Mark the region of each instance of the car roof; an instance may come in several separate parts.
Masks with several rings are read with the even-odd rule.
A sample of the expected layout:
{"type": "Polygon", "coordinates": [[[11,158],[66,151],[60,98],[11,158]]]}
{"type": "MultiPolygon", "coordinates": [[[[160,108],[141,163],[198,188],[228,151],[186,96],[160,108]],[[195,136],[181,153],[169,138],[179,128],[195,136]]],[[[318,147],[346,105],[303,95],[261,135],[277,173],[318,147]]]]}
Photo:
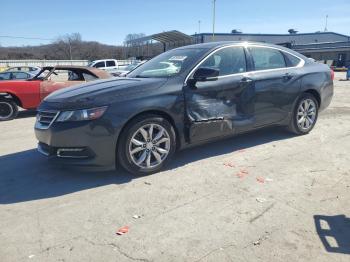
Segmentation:
{"type": "Polygon", "coordinates": [[[40,67],[36,66],[12,66],[8,68],[8,70],[14,68],[35,68],[40,69],[40,67]]]}
{"type": "Polygon", "coordinates": [[[111,61],[109,60],[118,61],[115,59],[101,59],[97,60],[90,61],[95,63],[96,62],[108,61],[106,60],[111,61]]]}
{"type": "Polygon", "coordinates": [[[210,50],[214,50],[221,47],[229,46],[234,45],[243,46],[256,45],[270,47],[276,48],[293,54],[305,60],[308,60],[305,56],[290,49],[282,46],[268,43],[261,42],[245,41],[222,41],[218,42],[215,42],[203,43],[185,46],[177,48],[178,49],[186,49],[201,48],[210,50]]]}
{"type": "Polygon", "coordinates": [[[31,75],[34,75],[30,72],[25,71],[13,70],[7,70],[9,71],[0,72],[0,74],[11,73],[23,73],[31,75]]]}
{"type": "Polygon", "coordinates": [[[95,75],[99,78],[103,79],[106,78],[110,78],[111,76],[108,72],[96,68],[84,66],[63,65],[58,65],[56,66],[50,66],[42,67],[42,70],[50,70],[54,69],[63,70],[76,70],[87,71],[95,75]]]}

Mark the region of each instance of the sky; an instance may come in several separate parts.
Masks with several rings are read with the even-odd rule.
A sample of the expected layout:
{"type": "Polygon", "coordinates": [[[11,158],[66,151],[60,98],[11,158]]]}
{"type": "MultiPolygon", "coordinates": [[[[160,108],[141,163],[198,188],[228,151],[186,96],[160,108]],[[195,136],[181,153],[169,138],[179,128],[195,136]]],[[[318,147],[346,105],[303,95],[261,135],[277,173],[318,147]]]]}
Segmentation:
{"type": "MultiPolygon", "coordinates": [[[[201,21],[200,32],[212,32],[212,0],[102,0],[98,1],[86,0],[70,0],[48,1],[36,0],[30,3],[25,1],[2,1],[0,8],[0,46],[17,46],[46,44],[58,37],[66,34],[79,32],[82,36],[83,40],[100,42],[113,45],[122,44],[127,34],[132,33],[143,33],[147,35],[170,30],[178,30],[188,34],[193,34],[199,31],[199,20],[201,21]],[[44,38],[40,40],[36,39],[7,38],[2,36],[26,37],[31,38],[44,38]]],[[[309,32],[323,31],[325,27],[325,18],[328,14],[328,31],[350,35],[350,0],[258,0],[216,0],[216,26],[215,31],[219,33],[228,33],[233,29],[238,29],[245,33],[287,33],[288,29],[293,28],[302,33],[309,32]]]]}

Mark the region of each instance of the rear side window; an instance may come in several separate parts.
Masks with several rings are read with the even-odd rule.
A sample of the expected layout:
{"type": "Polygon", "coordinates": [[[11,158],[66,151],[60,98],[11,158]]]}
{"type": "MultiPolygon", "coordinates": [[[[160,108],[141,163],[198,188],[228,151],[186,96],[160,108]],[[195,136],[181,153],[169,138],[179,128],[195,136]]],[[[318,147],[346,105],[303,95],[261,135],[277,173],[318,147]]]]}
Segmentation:
{"type": "Polygon", "coordinates": [[[93,81],[97,79],[97,77],[91,74],[87,73],[83,73],[84,80],[88,82],[89,81],[93,81]]]}
{"type": "Polygon", "coordinates": [[[28,74],[27,74],[23,72],[16,72],[12,73],[13,75],[13,79],[26,79],[28,78],[28,74]]]}
{"type": "Polygon", "coordinates": [[[115,67],[116,65],[115,61],[111,60],[110,60],[105,63],[107,63],[107,67],[115,67]]]}
{"type": "Polygon", "coordinates": [[[99,62],[95,64],[94,67],[97,68],[101,68],[105,67],[105,62],[99,62]]]}
{"type": "Polygon", "coordinates": [[[294,67],[298,65],[301,61],[301,59],[297,58],[297,57],[287,53],[283,52],[286,61],[287,67],[294,67]]]}
{"type": "Polygon", "coordinates": [[[246,62],[245,53],[243,47],[230,47],[219,50],[207,58],[204,63],[199,68],[207,67],[219,70],[219,76],[221,76],[239,73],[246,72],[246,62]]]}
{"type": "Polygon", "coordinates": [[[275,49],[258,47],[250,47],[249,49],[252,56],[255,68],[255,70],[262,70],[273,69],[282,68],[286,67],[286,65],[284,57],[280,51],[275,49]]]}
{"type": "Polygon", "coordinates": [[[10,80],[11,76],[11,73],[9,72],[7,73],[1,73],[0,76],[0,80],[10,80]]]}

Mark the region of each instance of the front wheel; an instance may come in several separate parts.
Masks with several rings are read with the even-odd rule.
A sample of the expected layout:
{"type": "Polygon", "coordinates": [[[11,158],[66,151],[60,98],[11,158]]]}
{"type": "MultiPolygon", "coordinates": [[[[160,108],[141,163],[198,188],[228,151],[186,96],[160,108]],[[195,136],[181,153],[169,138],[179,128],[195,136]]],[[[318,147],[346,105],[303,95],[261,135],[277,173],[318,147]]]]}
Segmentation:
{"type": "Polygon", "coordinates": [[[299,99],[294,110],[290,123],[288,127],[289,131],[290,131],[296,134],[301,135],[309,133],[314,127],[316,123],[318,116],[318,111],[319,107],[318,103],[316,99],[313,95],[308,93],[304,93],[299,99]]]}
{"type": "Polygon", "coordinates": [[[160,171],[170,160],[176,149],[176,137],[174,129],[170,123],[165,119],[159,116],[153,115],[143,115],[136,118],[129,123],[123,131],[120,137],[117,152],[118,162],[129,172],[136,175],[146,175],[160,171]]]}
{"type": "Polygon", "coordinates": [[[18,108],[17,104],[14,101],[5,99],[0,99],[0,121],[6,121],[14,119],[18,114],[18,108]]]}

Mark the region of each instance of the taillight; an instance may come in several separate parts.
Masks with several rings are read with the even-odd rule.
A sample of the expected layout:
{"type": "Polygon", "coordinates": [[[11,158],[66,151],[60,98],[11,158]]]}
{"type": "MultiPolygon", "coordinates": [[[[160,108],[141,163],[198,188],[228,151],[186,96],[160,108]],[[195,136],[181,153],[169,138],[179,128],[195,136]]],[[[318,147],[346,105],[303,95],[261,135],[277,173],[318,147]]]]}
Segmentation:
{"type": "Polygon", "coordinates": [[[333,69],[331,69],[331,79],[334,80],[335,74],[333,69]]]}

